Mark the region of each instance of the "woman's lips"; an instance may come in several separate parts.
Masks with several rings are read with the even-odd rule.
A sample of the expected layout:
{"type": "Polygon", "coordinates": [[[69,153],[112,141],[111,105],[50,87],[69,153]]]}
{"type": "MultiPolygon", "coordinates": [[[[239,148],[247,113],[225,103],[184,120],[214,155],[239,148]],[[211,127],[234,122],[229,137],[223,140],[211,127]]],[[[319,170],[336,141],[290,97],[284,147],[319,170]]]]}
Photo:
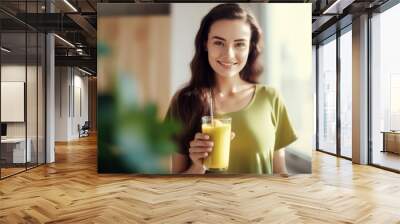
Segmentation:
{"type": "Polygon", "coordinates": [[[217,61],[219,65],[221,65],[223,68],[228,69],[232,68],[233,66],[237,64],[238,63],[233,62],[229,62],[217,61]]]}

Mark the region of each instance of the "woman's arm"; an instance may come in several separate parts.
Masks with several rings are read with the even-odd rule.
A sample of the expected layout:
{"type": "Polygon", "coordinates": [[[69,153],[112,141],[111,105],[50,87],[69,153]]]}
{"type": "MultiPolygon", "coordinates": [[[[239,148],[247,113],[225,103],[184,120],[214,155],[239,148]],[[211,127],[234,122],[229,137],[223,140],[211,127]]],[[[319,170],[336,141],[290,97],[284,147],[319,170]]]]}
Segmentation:
{"type": "Polygon", "coordinates": [[[273,170],[274,174],[279,174],[285,176],[289,175],[288,174],[286,167],[285,158],[285,153],[284,148],[277,150],[274,152],[273,163],[273,170]]]}

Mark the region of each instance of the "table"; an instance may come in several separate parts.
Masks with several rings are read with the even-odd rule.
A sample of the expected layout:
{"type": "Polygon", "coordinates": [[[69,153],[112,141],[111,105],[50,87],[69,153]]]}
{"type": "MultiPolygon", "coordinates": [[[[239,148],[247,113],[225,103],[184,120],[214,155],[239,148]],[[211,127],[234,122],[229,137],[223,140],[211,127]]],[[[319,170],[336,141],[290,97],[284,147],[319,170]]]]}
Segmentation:
{"type": "Polygon", "coordinates": [[[32,142],[30,138],[26,138],[28,143],[26,149],[26,154],[25,151],[25,138],[7,138],[5,139],[1,139],[1,157],[6,160],[6,163],[22,163],[31,162],[31,148],[32,142]]]}

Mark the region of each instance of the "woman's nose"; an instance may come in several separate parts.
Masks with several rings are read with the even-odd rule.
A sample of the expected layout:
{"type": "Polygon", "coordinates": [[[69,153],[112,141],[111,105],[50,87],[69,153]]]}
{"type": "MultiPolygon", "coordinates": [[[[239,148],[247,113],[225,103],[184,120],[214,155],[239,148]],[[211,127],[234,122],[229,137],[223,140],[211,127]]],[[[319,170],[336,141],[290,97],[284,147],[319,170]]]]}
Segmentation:
{"type": "Polygon", "coordinates": [[[224,54],[224,56],[225,56],[230,59],[234,58],[235,54],[233,47],[228,47],[230,46],[226,47],[224,54]]]}

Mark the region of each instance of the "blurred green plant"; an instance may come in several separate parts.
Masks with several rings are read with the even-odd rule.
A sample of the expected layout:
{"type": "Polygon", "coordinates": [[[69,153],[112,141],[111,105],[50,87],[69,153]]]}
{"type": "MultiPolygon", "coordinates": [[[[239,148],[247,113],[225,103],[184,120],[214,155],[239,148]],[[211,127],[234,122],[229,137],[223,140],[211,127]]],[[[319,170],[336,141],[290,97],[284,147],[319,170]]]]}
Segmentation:
{"type": "MultiPolygon", "coordinates": [[[[130,74],[119,71],[115,71],[112,92],[99,94],[98,101],[98,122],[99,126],[98,141],[98,171],[101,173],[122,173],[164,174],[169,172],[166,162],[169,155],[176,151],[177,147],[173,140],[173,136],[180,131],[180,124],[172,120],[161,121],[157,115],[157,106],[151,103],[143,106],[139,106],[137,95],[138,90],[135,81],[130,74]]],[[[100,42],[98,45],[98,57],[105,57],[111,55],[111,51],[105,43],[100,42]]]]}

